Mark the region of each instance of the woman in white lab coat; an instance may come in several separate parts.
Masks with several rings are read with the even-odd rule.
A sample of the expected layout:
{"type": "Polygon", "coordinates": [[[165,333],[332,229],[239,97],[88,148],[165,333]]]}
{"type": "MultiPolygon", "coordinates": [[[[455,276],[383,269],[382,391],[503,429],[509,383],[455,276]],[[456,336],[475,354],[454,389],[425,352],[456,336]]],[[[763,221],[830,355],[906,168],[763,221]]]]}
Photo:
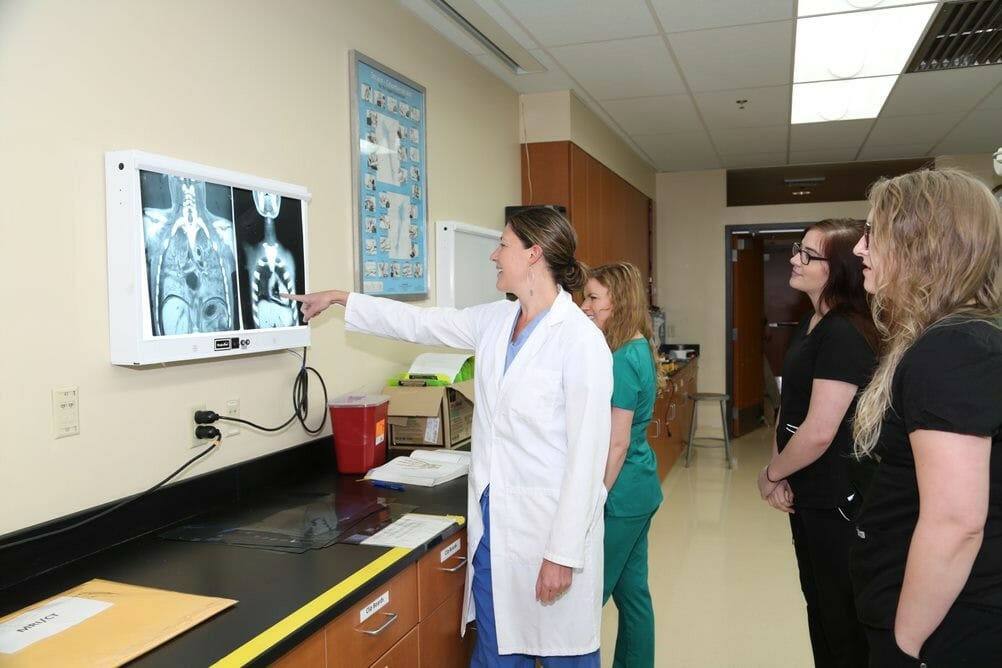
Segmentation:
{"type": "Polygon", "coordinates": [[[345,328],[425,344],[476,350],[475,400],[468,510],[468,539],[474,558],[468,571],[462,626],[476,618],[479,631],[472,666],[533,666],[537,657],[547,666],[598,667],[603,579],[603,476],[609,448],[612,357],[601,333],[575,305],[569,293],[585,285],[584,267],[573,258],[577,239],[567,220],[551,209],[533,208],[514,215],[507,222],[499,245],[489,259],[497,265],[497,288],[519,298],[462,309],[425,308],[359,294],[331,291],[298,296],[306,321],[336,302],[346,306],[345,328]]]}

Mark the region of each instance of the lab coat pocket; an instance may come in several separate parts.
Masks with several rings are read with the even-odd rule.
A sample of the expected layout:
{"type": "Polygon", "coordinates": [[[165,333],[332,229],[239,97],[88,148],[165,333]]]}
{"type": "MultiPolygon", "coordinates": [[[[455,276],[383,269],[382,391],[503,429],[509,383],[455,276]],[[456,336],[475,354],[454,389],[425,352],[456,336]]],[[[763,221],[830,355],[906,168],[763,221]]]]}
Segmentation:
{"type": "Polygon", "coordinates": [[[553,519],[556,513],[557,503],[557,491],[537,488],[525,489],[516,489],[508,495],[506,506],[505,555],[510,562],[536,565],[540,564],[547,546],[553,519]]]}
{"type": "Polygon", "coordinates": [[[534,368],[523,371],[517,387],[513,388],[511,403],[512,410],[528,418],[535,420],[547,421],[551,419],[562,404],[562,379],[560,371],[534,368]]]}

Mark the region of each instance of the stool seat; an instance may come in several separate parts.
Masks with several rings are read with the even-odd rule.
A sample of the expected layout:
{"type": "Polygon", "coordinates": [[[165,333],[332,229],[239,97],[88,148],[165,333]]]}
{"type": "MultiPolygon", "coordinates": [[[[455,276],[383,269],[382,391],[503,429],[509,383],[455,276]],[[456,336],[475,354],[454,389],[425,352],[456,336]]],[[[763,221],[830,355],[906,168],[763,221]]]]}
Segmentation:
{"type": "Polygon", "coordinates": [[[684,467],[689,467],[693,447],[723,447],[728,468],[733,468],[733,463],[726,410],[726,405],[729,400],[729,394],[705,392],[700,392],[689,395],[691,403],[690,427],[687,441],[685,441],[684,467]],[[723,434],[723,438],[709,437],[698,437],[703,441],[711,441],[713,444],[701,443],[696,443],[697,411],[697,406],[700,401],[714,401],[719,403],[723,434]]]}

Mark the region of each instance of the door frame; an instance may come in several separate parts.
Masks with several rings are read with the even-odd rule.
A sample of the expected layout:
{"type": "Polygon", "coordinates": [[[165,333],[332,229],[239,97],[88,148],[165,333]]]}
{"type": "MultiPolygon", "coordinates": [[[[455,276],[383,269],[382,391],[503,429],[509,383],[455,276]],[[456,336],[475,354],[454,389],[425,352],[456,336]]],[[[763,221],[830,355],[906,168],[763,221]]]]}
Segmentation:
{"type": "MultiPolygon", "coordinates": [[[[809,222],[780,223],[772,224],[762,223],[756,224],[724,225],[723,243],[725,266],[725,364],[726,392],[729,397],[733,397],[734,386],[733,367],[733,343],[732,339],[733,321],[733,298],[732,281],[733,275],[731,255],[731,242],[733,236],[756,236],[767,233],[787,233],[792,231],[805,230],[818,221],[809,222]]],[[[733,400],[729,398],[727,414],[729,421],[735,420],[733,400]]]]}

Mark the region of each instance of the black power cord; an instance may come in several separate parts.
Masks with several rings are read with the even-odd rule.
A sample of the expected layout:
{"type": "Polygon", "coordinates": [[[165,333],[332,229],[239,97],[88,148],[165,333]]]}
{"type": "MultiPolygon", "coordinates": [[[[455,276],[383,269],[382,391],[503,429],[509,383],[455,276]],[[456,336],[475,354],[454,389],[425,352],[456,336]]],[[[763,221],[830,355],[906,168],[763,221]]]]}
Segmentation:
{"type": "Polygon", "coordinates": [[[196,411],[193,418],[197,424],[196,431],[203,425],[210,425],[217,421],[233,422],[247,425],[255,429],[266,432],[276,432],[286,429],[293,421],[298,420],[306,432],[313,435],[321,433],[326,424],[328,411],[324,411],[319,426],[311,429],[306,423],[309,414],[308,397],[308,384],[309,374],[313,373],[319,381],[323,390],[324,406],[328,404],[328,395],[326,386],[322,377],[316,369],[307,365],[306,360],[307,349],[303,348],[302,363],[294,381],[292,398],[293,408],[293,415],[278,427],[269,427],[260,425],[248,420],[233,417],[221,416],[217,412],[209,410],[196,411]]]}
{"type": "Polygon", "coordinates": [[[204,429],[205,438],[210,438],[214,439],[205,450],[190,459],[163,480],[146,490],[133,497],[128,498],[94,515],[68,526],[19,540],[0,544],[0,550],[6,549],[67,532],[94,521],[128,504],[152,494],[187,468],[219,446],[222,437],[220,432],[216,427],[201,427],[197,429],[204,429]]]}

